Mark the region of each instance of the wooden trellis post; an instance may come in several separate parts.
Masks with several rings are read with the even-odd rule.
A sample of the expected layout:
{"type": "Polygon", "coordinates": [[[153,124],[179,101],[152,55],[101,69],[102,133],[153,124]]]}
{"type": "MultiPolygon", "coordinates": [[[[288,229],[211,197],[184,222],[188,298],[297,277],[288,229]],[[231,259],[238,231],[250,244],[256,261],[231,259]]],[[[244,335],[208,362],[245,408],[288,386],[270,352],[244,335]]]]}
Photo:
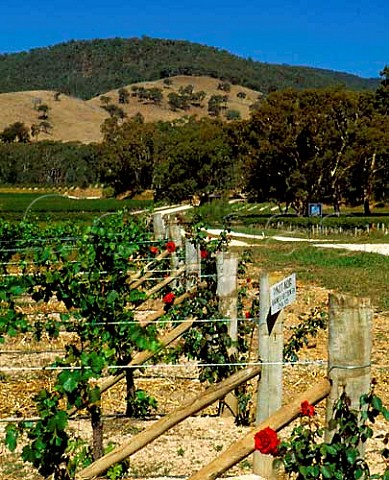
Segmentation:
{"type": "Polygon", "coordinates": [[[175,243],[178,248],[182,248],[183,246],[183,241],[182,230],[177,218],[178,217],[169,217],[168,220],[169,240],[170,239],[175,242],[175,243]]]}
{"type": "MultiPolygon", "coordinates": [[[[271,316],[270,291],[269,276],[267,272],[262,272],[260,279],[259,336],[258,351],[259,357],[263,363],[260,381],[258,387],[257,409],[256,416],[256,424],[258,425],[269,417],[282,406],[282,383],[283,379],[282,372],[283,350],[283,311],[281,310],[271,316]]],[[[264,455],[256,451],[253,457],[253,472],[265,478],[274,478],[273,457],[268,455],[264,455]]]]}
{"type": "MultiPolygon", "coordinates": [[[[359,401],[362,394],[368,393],[371,383],[372,311],[369,298],[358,298],[336,294],[329,294],[328,367],[328,377],[331,382],[332,388],[327,400],[327,422],[331,419],[334,403],[344,391],[351,401],[351,408],[359,410],[359,401]]],[[[332,438],[332,431],[326,431],[326,442],[332,438]]]]}
{"type": "Polygon", "coordinates": [[[188,238],[185,241],[185,252],[186,284],[186,289],[191,288],[199,282],[201,278],[201,261],[200,250],[199,246],[195,246],[188,238]]]}
{"type": "MultiPolygon", "coordinates": [[[[167,222],[168,228],[168,234],[169,240],[173,241],[177,248],[182,248],[183,244],[182,234],[181,233],[181,229],[176,217],[169,217],[167,222]]],[[[174,276],[178,271],[180,267],[180,261],[176,252],[171,253],[171,275],[174,276]]],[[[175,281],[174,284],[175,288],[177,285],[177,281],[175,281]]]]}
{"type": "MultiPolygon", "coordinates": [[[[238,259],[236,255],[231,252],[217,252],[216,258],[217,280],[217,295],[219,299],[219,311],[223,317],[229,319],[228,332],[233,342],[236,342],[238,338],[237,311],[237,281],[238,259]]],[[[223,415],[237,415],[238,411],[238,405],[236,397],[231,392],[224,400],[224,404],[227,408],[223,409],[223,415]]],[[[230,347],[230,355],[236,351],[236,347],[230,347]]]]}
{"type": "Polygon", "coordinates": [[[219,311],[224,317],[229,319],[229,334],[233,341],[237,341],[237,279],[238,259],[235,254],[228,252],[218,252],[216,256],[217,280],[217,295],[219,298],[219,311]]]}
{"type": "Polygon", "coordinates": [[[166,238],[166,230],[164,221],[163,217],[161,213],[154,213],[153,216],[153,226],[154,236],[155,240],[162,240],[166,238]]]}

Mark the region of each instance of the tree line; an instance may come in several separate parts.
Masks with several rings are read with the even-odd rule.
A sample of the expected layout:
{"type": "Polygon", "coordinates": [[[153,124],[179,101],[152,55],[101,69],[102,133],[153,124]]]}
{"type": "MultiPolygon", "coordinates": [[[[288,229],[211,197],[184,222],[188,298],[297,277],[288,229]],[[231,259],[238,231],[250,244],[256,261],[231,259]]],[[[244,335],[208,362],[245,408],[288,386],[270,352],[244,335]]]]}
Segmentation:
{"type": "Polygon", "coordinates": [[[100,144],[85,145],[73,143],[16,141],[12,143],[0,143],[0,184],[86,185],[92,183],[102,183],[111,187],[116,194],[127,192],[133,194],[149,189],[154,190],[156,200],[178,201],[190,199],[194,195],[224,194],[234,192],[245,192],[250,199],[258,201],[273,201],[293,209],[299,213],[305,213],[308,202],[331,202],[337,212],[342,202],[364,206],[365,214],[370,213],[371,201],[387,201],[389,178],[389,74],[388,66],[383,70],[381,85],[374,91],[355,92],[341,88],[300,90],[290,89],[272,92],[259,101],[248,120],[226,122],[217,117],[199,119],[190,117],[170,122],[145,123],[140,114],[126,120],[112,116],[102,124],[104,139],[100,144]]]}

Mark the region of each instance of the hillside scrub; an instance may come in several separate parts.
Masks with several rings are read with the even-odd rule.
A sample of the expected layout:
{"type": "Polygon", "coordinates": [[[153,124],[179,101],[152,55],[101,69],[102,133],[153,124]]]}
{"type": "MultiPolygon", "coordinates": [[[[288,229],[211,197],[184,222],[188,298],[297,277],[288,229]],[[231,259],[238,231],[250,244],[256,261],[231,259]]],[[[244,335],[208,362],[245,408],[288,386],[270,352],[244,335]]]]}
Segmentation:
{"type": "Polygon", "coordinates": [[[72,41],[43,48],[38,48],[25,52],[0,55],[0,92],[48,89],[86,99],[91,98],[104,92],[136,82],[166,78],[178,75],[208,75],[212,77],[265,92],[275,89],[292,87],[299,88],[310,88],[327,87],[331,85],[344,85],[353,89],[374,89],[377,85],[377,79],[363,79],[355,75],[315,68],[265,64],[248,59],[244,59],[220,49],[186,41],[155,39],[144,36],[140,38],[118,38],[81,41],[72,41]]]}

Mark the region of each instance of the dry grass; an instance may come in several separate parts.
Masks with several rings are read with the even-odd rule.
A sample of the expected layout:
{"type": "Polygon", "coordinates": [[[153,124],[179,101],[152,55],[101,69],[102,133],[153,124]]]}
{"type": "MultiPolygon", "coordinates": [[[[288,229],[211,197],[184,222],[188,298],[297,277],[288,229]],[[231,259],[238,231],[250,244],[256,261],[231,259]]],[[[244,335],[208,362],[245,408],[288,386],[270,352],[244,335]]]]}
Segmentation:
{"type": "MultiPolygon", "coordinates": [[[[84,143],[100,142],[102,138],[100,128],[103,121],[108,118],[108,114],[101,106],[100,96],[94,98],[87,101],[61,94],[57,102],[54,91],[27,91],[0,94],[0,131],[15,122],[22,122],[29,128],[34,124],[40,124],[39,113],[35,108],[37,99],[49,107],[49,120],[53,127],[51,134],[41,133],[37,139],[41,140],[76,141],[84,143]]],[[[128,105],[119,105],[129,117],[141,112],[146,122],[163,121],[171,121],[183,117],[195,115],[199,118],[208,116],[207,105],[209,98],[213,95],[229,95],[227,109],[239,111],[242,119],[249,117],[249,106],[257,101],[259,93],[241,86],[231,85],[231,91],[227,93],[217,89],[220,80],[207,77],[178,76],[172,78],[172,85],[168,86],[164,84],[163,80],[134,84],[146,88],[157,87],[163,90],[164,98],[160,106],[139,101],[136,97],[130,97],[128,105]],[[192,84],[195,92],[203,90],[206,94],[202,107],[193,107],[185,111],[178,111],[174,112],[169,108],[167,97],[170,92],[178,92],[179,88],[192,84]],[[244,92],[247,96],[242,99],[237,97],[237,92],[244,92]]],[[[118,105],[118,90],[113,90],[102,94],[111,98],[113,103],[118,105]]],[[[132,85],[125,86],[131,94],[132,85]]]]}
{"type": "Polygon", "coordinates": [[[5,93],[0,95],[0,130],[17,121],[25,123],[29,127],[34,124],[40,124],[39,113],[34,107],[34,102],[38,99],[49,107],[48,120],[53,127],[51,134],[41,133],[38,138],[41,140],[78,141],[84,143],[96,142],[101,139],[100,125],[107,116],[106,112],[98,107],[76,98],[63,95],[59,96],[59,102],[54,99],[54,92],[50,91],[26,91],[28,92],[5,93]]]}
{"type": "MultiPolygon", "coordinates": [[[[240,111],[241,118],[248,118],[250,105],[256,102],[260,93],[253,90],[236,85],[231,85],[231,92],[223,92],[217,88],[220,82],[220,80],[209,77],[201,76],[179,76],[171,78],[172,84],[168,86],[161,80],[150,82],[142,82],[126,86],[127,90],[131,93],[132,86],[148,88],[156,87],[162,89],[164,98],[160,106],[149,103],[139,101],[136,97],[130,97],[128,104],[120,105],[129,117],[141,112],[147,122],[162,121],[172,120],[186,116],[194,115],[200,118],[208,116],[207,109],[207,105],[209,98],[213,95],[227,95],[229,99],[227,105],[227,109],[240,111]],[[185,112],[181,111],[173,112],[169,107],[167,99],[170,92],[178,93],[179,89],[193,84],[193,92],[203,91],[207,93],[203,102],[203,107],[192,107],[185,112]],[[246,97],[242,99],[237,97],[238,92],[244,92],[246,97]]],[[[104,96],[110,97],[113,103],[118,104],[118,89],[105,93],[104,96]]],[[[97,106],[101,105],[100,95],[87,102],[97,106]]]]}

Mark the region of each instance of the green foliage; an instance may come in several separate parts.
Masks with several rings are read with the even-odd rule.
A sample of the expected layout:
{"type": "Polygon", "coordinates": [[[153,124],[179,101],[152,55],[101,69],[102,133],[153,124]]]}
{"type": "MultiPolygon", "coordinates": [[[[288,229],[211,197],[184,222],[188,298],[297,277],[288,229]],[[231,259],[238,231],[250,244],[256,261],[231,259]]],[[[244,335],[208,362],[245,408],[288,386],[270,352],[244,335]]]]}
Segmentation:
{"type": "Polygon", "coordinates": [[[319,330],[327,327],[327,312],[317,307],[311,309],[310,314],[303,314],[299,317],[300,323],[291,329],[291,335],[286,344],[284,345],[283,354],[284,361],[289,362],[294,362],[298,361],[298,355],[299,350],[308,344],[310,338],[315,338],[317,335],[319,330]]]}
{"type": "MultiPolygon", "coordinates": [[[[55,187],[60,186],[86,186],[98,183],[98,148],[94,145],[84,145],[76,143],[66,143],[47,141],[28,143],[0,143],[0,184],[15,184],[19,186],[42,185],[55,187]]],[[[40,124],[39,129],[44,128],[40,124]]]]}
{"type": "Polygon", "coordinates": [[[132,86],[132,96],[137,98],[143,102],[156,104],[160,104],[163,99],[163,94],[161,89],[157,87],[146,88],[142,86],[138,86],[134,85],[136,86],[132,86]]]}
{"type": "MultiPolygon", "coordinates": [[[[174,361],[182,356],[199,361],[199,378],[201,382],[214,383],[219,382],[226,378],[240,369],[239,363],[245,363],[248,359],[248,339],[252,328],[245,322],[239,322],[237,342],[233,342],[228,332],[228,320],[223,317],[219,310],[219,303],[216,293],[217,280],[216,265],[216,254],[226,250],[229,242],[228,232],[224,231],[216,238],[208,239],[201,218],[196,217],[190,227],[190,237],[193,244],[201,250],[201,270],[203,278],[207,280],[207,286],[198,290],[196,296],[169,310],[168,317],[173,322],[183,318],[192,317],[198,320],[191,329],[183,334],[183,342],[173,351],[168,352],[169,361],[174,361]]],[[[248,425],[250,421],[248,404],[251,398],[247,391],[246,385],[236,388],[235,393],[238,399],[238,412],[234,421],[239,425],[248,425]]]]}
{"type": "Polygon", "coordinates": [[[18,121],[5,128],[0,134],[0,140],[5,143],[11,143],[15,142],[24,143],[28,143],[30,140],[29,130],[27,126],[23,123],[18,121]]]}
{"type": "MultiPolygon", "coordinates": [[[[54,187],[74,184],[82,186],[103,182],[117,193],[128,192],[133,194],[147,190],[155,190],[157,200],[181,201],[189,199],[194,195],[231,193],[244,191],[250,200],[273,202],[283,208],[286,214],[291,209],[300,216],[306,215],[309,202],[320,202],[333,205],[335,213],[340,214],[341,204],[363,205],[365,215],[370,215],[372,201],[385,201],[389,180],[387,131],[389,119],[377,102],[376,95],[369,92],[358,93],[339,89],[291,90],[277,91],[263,97],[248,121],[221,122],[223,111],[227,120],[238,120],[235,110],[226,111],[228,97],[224,95],[212,95],[208,100],[208,111],[215,119],[182,118],[173,122],[146,123],[140,114],[126,120],[122,108],[105,97],[103,107],[112,115],[102,125],[104,140],[101,145],[62,144],[58,142],[35,142],[27,145],[22,142],[0,144],[0,184],[42,184],[54,187]]],[[[193,84],[182,87],[178,93],[170,92],[168,97],[171,108],[185,111],[191,104],[201,108],[206,93],[193,91],[193,84]]],[[[161,91],[134,86],[133,93],[141,101],[160,102],[161,91]]],[[[48,132],[51,126],[43,123],[33,128],[35,137],[44,127],[48,132]]],[[[313,225],[321,219],[304,219],[308,225],[313,225]]],[[[16,139],[14,132],[6,142],[16,139]]],[[[247,221],[254,220],[256,216],[246,217],[247,221]]]]}
{"type": "Polygon", "coordinates": [[[220,115],[222,111],[226,110],[227,106],[226,105],[228,100],[228,96],[226,95],[213,95],[209,98],[208,103],[208,113],[212,116],[216,117],[220,115]]]}
{"type": "Polygon", "coordinates": [[[239,120],[241,119],[241,115],[239,111],[238,110],[228,109],[226,113],[226,119],[231,121],[234,120],[239,120]]]}
{"type": "Polygon", "coordinates": [[[115,121],[111,122],[109,121],[104,123],[102,129],[104,136],[104,141],[100,151],[101,157],[99,168],[102,180],[112,186],[117,193],[128,191],[138,192],[148,189],[152,186],[154,160],[154,144],[155,126],[151,124],[144,124],[143,120],[138,115],[127,120],[120,127],[115,121]]]}
{"type": "Polygon", "coordinates": [[[130,94],[126,88],[120,88],[118,91],[118,103],[121,104],[125,104],[129,103],[129,100],[130,94]]]}
{"type": "Polygon", "coordinates": [[[49,116],[49,112],[50,108],[47,104],[40,104],[37,108],[36,110],[40,113],[39,114],[38,118],[42,120],[47,120],[49,116]]]}
{"type": "Polygon", "coordinates": [[[123,461],[122,463],[116,464],[108,469],[107,473],[106,474],[109,480],[116,480],[120,479],[124,477],[128,469],[128,467],[123,461]]]}
{"type": "Polygon", "coordinates": [[[38,410],[41,419],[36,422],[21,422],[17,428],[13,425],[8,425],[6,433],[6,445],[13,451],[16,446],[16,441],[19,434],[26,434],[29,441],[29,443],[22,448],[22,457],[24,461],[32,463],[37,469],[39,473],[45,477],[53,474],[53,478],[61,478],[61,474],[67,462],[65,453],[68,447],[69,437],[65,430],[68,420],[68,414],[59,408],[59,398],[55,393],[50,395],[47,391],[43,390],[33,399],[37,402],[38,410]]]}
{"type": "Polygon", "coordinates": [[[246,187],[250,196],[257,201],[273,201],[286,204],[286,212],[290,206],[300,215],[306,214],[308,202],[320,201],[333,204],[335,212],[339,212],[341,203],[344,199],[354,203],[364,203],[366,213],[370,213],[369,203],[374,196],[378,199],[382,196],[388,182],[388,169],[386,168],[389,152],[385,134],[388,128],[388,118],[374,109],[373,96],[369,93],[358,94],[341,89],[315,90],[289,90],[273,92],[255,110],[250,121],[243,127],[243,138],[241,154],[246,165],[246,187]]]}
{"type": "MultiPolygon", "coordinates": [[[[382,404],[381,400],[375,395],[373,387],[369,393],[360,397],[360,411],[352,410],[348,398],[344,392],[335,404],[332,419],[328,425],[333,438],[327,442],[322,441],[324,430],[313,417],[302,417],[300,425],[294,428],[289,440],[281,443],[279,453],[286,471],[289,475],[293,474],[297,480],[332,479],[354,480],[359,479],[378,479],[387,480],[389,472],[388,468],[380,474],[371,475],[368,463],[361,456],[361,450],[369,439],[373,438],[374,432],[372,427],[377,417],[381,415],[388,421],[389,417],[388,411],[382,404]]],[[[387,447],[381,452],[385,459],[389,456],[387,447]]]]}
{"type": "Polygon", "coordinates": [[[155,200],[168,199],[174,202],[190,198],[196,194],[224,191],[230,187],[234,180],[232,174],[234,162],[229,144],[228,130],[222,122],[205,118],[198,121],[191,118],[185,123],[174,125],[165,123],[158,126],[155,148],[156,163],[154,181],[156,189],[155,200]]]}
{"type": "Polygon", "coordinates": [[[173,111],[182,110],[187,110],[189,109],[190,101],[190,96],[185,94],[182,94],[174,92],[170,92],[168,95],[168,102],[169,106],[173,111]]]}
{"type": "Polygon", "coordinates": [[[228,82],[224,81],[219,83],[217,88],[222,91],[227,92],[227,93],[231,91],[231,84],[228,82]]]}
{"type": "Polygon", "coordinates": [[[54,90],[82,98],[90,98],[99,94],[137,82],[171,77],[177,75],[208,75],[215,78],[223,79],[222,83],[240,84],[266,93],[271,87],[282,88],[290,87],[303,88],[315,88],[333,85],[345,85],[349,88],[362,89],[374,89],[378,84],[378,79],[363,79],[354,75],[306,67],[297,67],[266,64],[238,57],[220,49],[185,41],[158,39],[144,37],[127,39],[119,38],[85,41],[72,41],[44,48],[39,48],[24,52],[0,56],[0,92],[28,90],[54,90]],[[84,58],[88,59],[87,66],[84,58]]]}
{"type": "Polygon", "coordinates": [[[375,96],[375,106],[383,115],[388,116],[389,112],[389,67],[387,64],[380,73],[381,79],[380,86],[377,88],[375,96]]]}
{"type": "MultiPolygon", "coordinates": [[[[24,219],[43,222],[48,227],[57,225],[57,228],[67,228],[71,230],[72,226],[68,221],[76,219],[77,223],[83,220],[90,224],[98,218],[102,216],[110,215],[116,212],[123,210],[131,211],[141,209],[149,209],[152,205],[152,201],[144,200],[135,200],[131,199],[119,200],[112,198],[92,199],[94,200],[82,199],[79,200],[63,197],[59,194],[17,193],[0,193],[0,200],[2,204],[2,214],[5,220],[0,220],[0,226],[8,218],[19,221],[24,219]]],[[[15,233],[18,237],[17,229],[15,229],[15,233]]],[[[28,240],[34,240],[33,237],[28,240]]],[[[22,241],[22,237],[18,239],[22,241]]]]}
{"type": "MultiPolygon", "coordinates": [[[[69,439],[67,424],[70,411],[84,407],[92,414],[92,425],[99,425],[101,391],[90,380],[102,377],[108,365],[116,365],[119,372],[121,366],[129,363],[134,352],[145,349],[152,351],[159,348],[155,328],[144,328],[134,320],[133,309],[144,300],[144,294],[129,288],[127,281],[130,270],[137,270],[137,258],[148,254],[147,242],[149,235],[142,220],[124,219],[123,213],[102,219],[72,238],[73,245],[65,245],[62,238],[52,238],[43,247],[31,249],[23,260],[33,260],[35,266],[33,272],[22,277],[25,281],[20,285],[7,285],[8,296],[3,297],[9,302],[7,314],[2,316],[2,335],[11,335],[24,332],[26,327],[39,339],[44,332],[51,337],[56,337],[60,329],[73,333],[73,340],[67,344],[64,358],[55,360],[53,366],[59,369],[52,391],[43,390],[34,398],[40,419],[36,423],[22,422],[19,432],[27,434],[28,442],[23,449],[23,459],[33,464],[42,475],[60,479],[62,470],[73,469],[72,458],[68,455],[69,439]],[[38,304],[49,301],[54,296],[66,306],[67,312],[55,320],[22,324],[8,314],[12,311],[12,296],[27,292],[38,304]]],[[[137,414],[146,415],[157,405],[145,392],[138,391],[133,404],[137,414]]],[[[17,431],[10,426],[6,433],[6,440],[10,448],[14,450],[17,440],[17,431]]],[[[5,236],[11,237],[12,229],[6,224],[3,229],[5,236]]],[[[38,240],[42,242],[44,234],[41,230],[38,240]]]]}
{"type": "Polygon", "coordinates": [[[92,463],[92,454],[91,449],[87,442],[81,439],[76,437],[69,438],[68,445],[65,454],[68,459],[67,469],[69,473],[70,478],[74,478],[75,475],[78,470],[85,468],[92,463]]]}
{"type": "Polygon", "coordinates": [[[157,409],[158,405],[156,399],[148,394],[148,393],[141,389],[137,389],[133,398],[130,399],[127,406],[127,411],[130,416],[137,418],[146,418],[150,416],[157,409]]]}
{"type": "Polygon", "coordinates": [[[123,109],[117,105],[115,104],[108,104],[101,107],[103,108],[108,112],[111,118],[113,118],[123,120],[126,116],[126,115],[123,109]]]}

